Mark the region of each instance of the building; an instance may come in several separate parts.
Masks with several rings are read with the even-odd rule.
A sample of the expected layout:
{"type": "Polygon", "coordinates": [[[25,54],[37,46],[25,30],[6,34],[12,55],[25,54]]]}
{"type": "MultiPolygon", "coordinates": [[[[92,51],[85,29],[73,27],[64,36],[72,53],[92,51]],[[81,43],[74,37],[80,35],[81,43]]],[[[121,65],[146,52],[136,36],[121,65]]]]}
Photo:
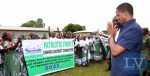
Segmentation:
{"type": "Polygon", "coordinates": [[[25,36],[23,37],[28,38],[29,34],[32,33],[36,34],[37,35],[41,38],[44,36],[48,37],[48,33],[49,31],[47,27],[47,29],[45,28],[39,28],[25,27],[12,27],[8,26],[10,27],[6,26],[0,26],[0,34],[1,36],[3,32],[12,32],[13,34],[13,38],[15,39],[22,36],[22,37],[25,36]]]}
{"type": "Polygon", "coordinates": [[[97,32],[96,31],[92,31],[82,30],[84,31],[80,31],[74,32],[75,35],[86,36],[96,35],[97,32]]]}

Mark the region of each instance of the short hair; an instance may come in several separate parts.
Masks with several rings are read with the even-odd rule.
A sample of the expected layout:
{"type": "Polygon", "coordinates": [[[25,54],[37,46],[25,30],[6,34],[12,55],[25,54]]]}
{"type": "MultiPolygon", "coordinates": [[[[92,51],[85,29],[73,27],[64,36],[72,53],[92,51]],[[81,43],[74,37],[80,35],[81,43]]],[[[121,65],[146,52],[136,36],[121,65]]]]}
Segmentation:
{"type": "Polygon", "coordinates": [[[2,39],[5,40],[7,40],[7,35],[8,37],[7,32],[4,32],[2,35],[2,39]]]}
{"type": "Polygon", "coordinates": [[[145,35],[149,34],[149,29],[147,28],[143,28],[143,34],[145,35]]]}
{"type": "Polygon", "coordinates": [[[123,3],[121,4],[116,8],[118,11],[127,12],[132,16],[133,16],[133,6],[129,3],[123,3]]]}
{"type": "Polygon", "coordinates": [[[2,38],[5,42],[5,40],[9,40],[10,38],[11,36],[12,38],[11,34],[13,33],[9,32],[5,32],[2,34],[2,38]]]}

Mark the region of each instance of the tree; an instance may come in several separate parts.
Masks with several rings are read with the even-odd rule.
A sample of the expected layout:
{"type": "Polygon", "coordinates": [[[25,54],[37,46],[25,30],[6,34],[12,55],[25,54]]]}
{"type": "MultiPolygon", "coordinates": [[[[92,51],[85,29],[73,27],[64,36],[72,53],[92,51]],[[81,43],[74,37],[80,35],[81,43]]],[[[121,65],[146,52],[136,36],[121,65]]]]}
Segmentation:
{"type": "Polygon", "coordinates": [[[37,25],[36,21],[31,20],[21,25],[23,27],[36,27],[37,25]]]}
{"type": "Polygon", "coordinates": [[[42,19],[40,18],[38,18],[37,21],[37,27],[45,27],[45,24],[44,24],[42,19]]]}
{"type": "Polygon", "coordinates": [[[38,18],[37,21],[31,20],[27,22],[22,24],[21,27],[45,27],[45,24],[44,24],[42,19],[40,18],[38,18]]]}
{"type": "Polygon", "coordinates": [[[63,30],[65,32],[74,32],[84,30],[86,29],[85,26],[82,26],[78,24],[74,24],[70,23],[71,24],[66,25],[63,30]]]}

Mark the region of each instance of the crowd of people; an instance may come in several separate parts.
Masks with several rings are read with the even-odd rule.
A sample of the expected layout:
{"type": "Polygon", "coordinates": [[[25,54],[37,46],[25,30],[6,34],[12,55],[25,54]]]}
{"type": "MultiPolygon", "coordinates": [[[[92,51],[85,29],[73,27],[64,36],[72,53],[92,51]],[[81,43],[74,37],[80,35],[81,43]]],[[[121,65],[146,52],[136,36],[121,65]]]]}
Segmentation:
{"type": "MultiPolygon", "coordinates": [[[[108,60],[108,66],[109,64],[108,70],[112,69],[111,68],[111,54],[110,49],[108,43],[108,37],[107,35],[99,34],[98,36],[94,35],[88,36],[75,35],[72,33],[56,33],[58,34],[51,33],[48,38],[46,36],[41,39],[62,39],[66,38],[68,39],[72,39],[74,40],[74,44],[75,58],[76,64],[83,66],[87,66],[90,62],[90,61],[95,60],[95,61],[102,60],[108,60]]],[[[21,40],[24,38],[19,37],[16,42],[13,42],[13,34],[9,32],[4,32],[0,38],[0,76],[27,76],[27,71],[25,66],[25,62],[23,56],[23,54],[21,46],[21,40]]],[[[149,32],[149,31],[146,27],[146,29],[143,29],[144,34],[143,47],[142,55],[145,56],[145,57],[150,64],[150,37],[149,32]]],[[[32,34],[30,34],[30,38],[28,39],[39,39],[38,35],[32,34]]],[[[146,73],[147,75],[148,70],[150,70],[150,67],[146,68],[143,73],[144,74],[143,76],[145,76],[146,73]]],[[[150,66],[150,65],[149,63],[148,66],[150,66]]]]}
{"type": "Polygon", "coordinates": [[[46,36],[42,38],[40,38],[37,34],[31,33],[30,33],[28,38],[25,38],[21,36],[20,37],[19,36],[17,40],[13,41],[13,33],[9,32],[4,32],[0,38],[0,76],[27,76],[27,71],[25,65],[24,57],[23,56],[23,52],[21,46],[21,40],[31,39],[73,39],[75,44],[75,53],[76,63],[84,66],[89,64],[90,60],[101,60],[99,59],[106,55],[106,50],[108,49],[104,47],[106,46],[102,44],[108,44],[107,39],[108,38],[96,36],[86,36],[76,35],[72,33],[60,33],[54,34],[56,33],[51,33],[48,38],[46,36]],[[100,46],[103,47],[101,50],[100,46]],[[101,40],[102,39],[104,40],[101,40]]]}
{"type": "Polygon", "coordinates": [[[91,61],[89,60],[99,60],[106,57],[106,53],[108,49],[107,47],[108,45],[107,38],[101,37],[102,38],[99,37],[95,37],[97,36],[91,37],[83,37],[77,36],[75,39],[75,48],[76,60],[77,64],[81,65],[85,66],[83,65],[89,65],[87,64],[91,61]],[[102,39],[104,40],[102,41],[101,39],[102,39]],[[106,45],[103,45],[104,44],[106,45]]]}

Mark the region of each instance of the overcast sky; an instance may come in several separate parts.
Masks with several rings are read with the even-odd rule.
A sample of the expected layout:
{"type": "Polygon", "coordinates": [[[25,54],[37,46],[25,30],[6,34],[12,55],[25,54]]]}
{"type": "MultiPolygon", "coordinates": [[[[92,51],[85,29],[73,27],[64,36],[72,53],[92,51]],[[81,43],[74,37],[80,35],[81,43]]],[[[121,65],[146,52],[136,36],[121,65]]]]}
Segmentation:
{"type": "Polygon", "coordinates": [[[19,26],[23,23],[30,20],[35,20],[38,18],[42,18],[47,26],[52,26],[50,27],[54,29],[58,27],[61,29],[64,26],[69,23],[75,23],[79,24],[84,25],[87,27],[87,30],[97,30],[97,29],[101,30],[106,29],[106,25],[108,21],[112,21],[111,20],[115,14],[115,9],[120,3],[127,2],[131,3],[134,7],[134,16],[137,20],[138,23],[143,27],[149,27],[150,29],[150,23],[149,19],[150,15],[150,8],[149,10],[150,4],[150,0],[0,0],[0,24],[3,26],[19,26]]]}

